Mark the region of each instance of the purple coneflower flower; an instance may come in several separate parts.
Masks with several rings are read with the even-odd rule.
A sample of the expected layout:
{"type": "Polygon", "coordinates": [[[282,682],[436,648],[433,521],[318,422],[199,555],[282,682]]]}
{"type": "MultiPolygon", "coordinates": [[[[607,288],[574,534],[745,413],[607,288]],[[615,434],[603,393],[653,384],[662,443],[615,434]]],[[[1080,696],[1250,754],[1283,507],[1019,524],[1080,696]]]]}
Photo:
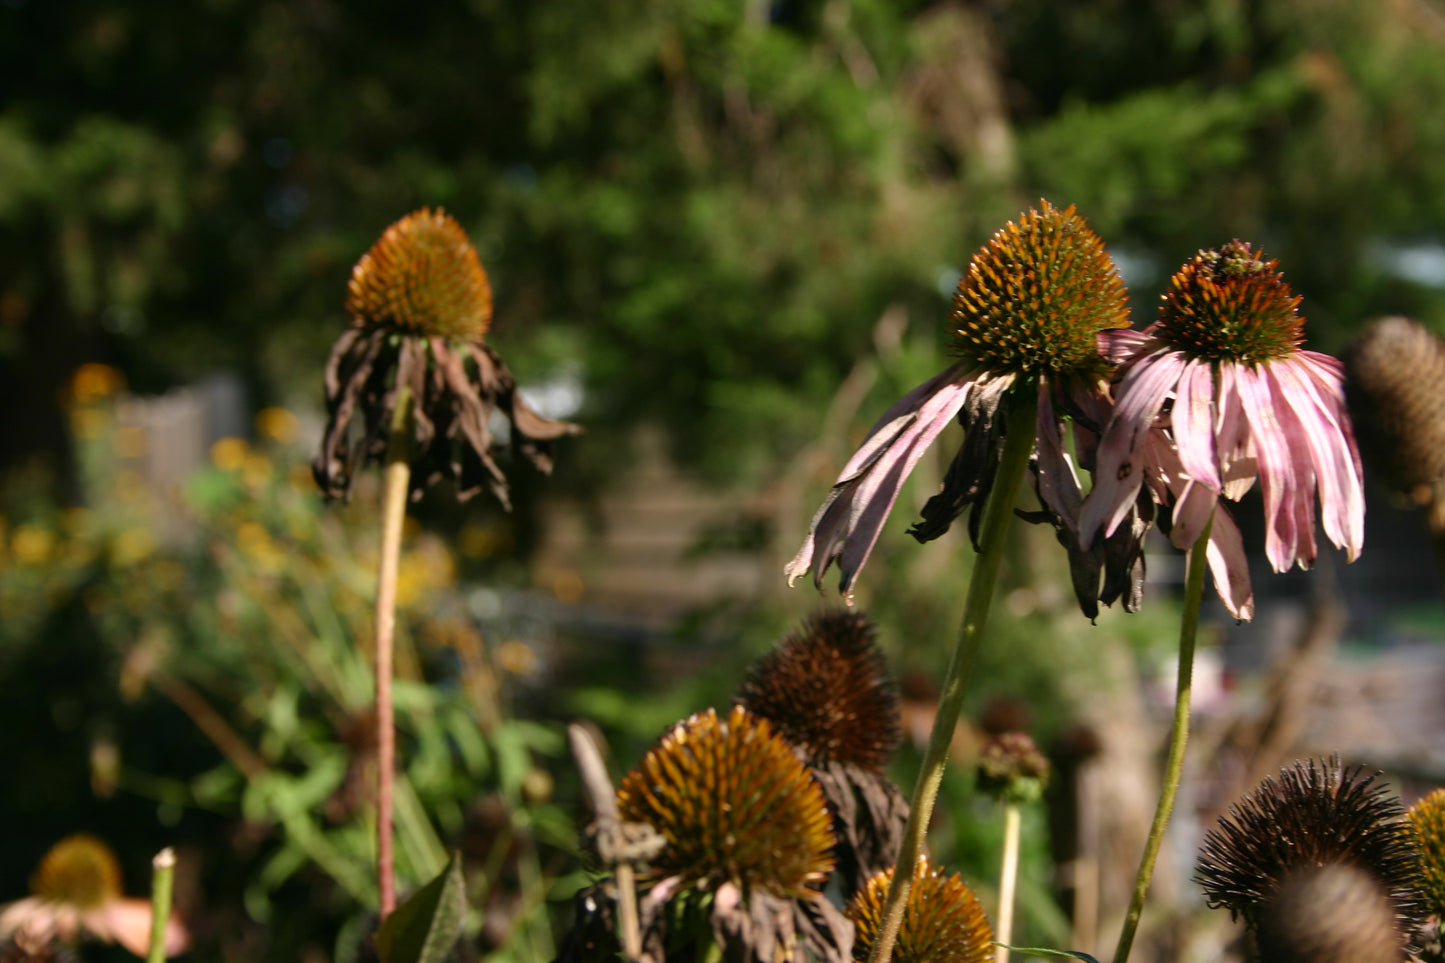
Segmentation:
{"type": "Polygon", "coordinates": [[[1211,522],[1207,555],[1216,588],[1229,611],[1241,620],[1253,617],[1253,598],[1239,529],[1217,499],[1237,500],[1259,479],[1267,522],[1266,553],[1275,571],[1283,572],[1296,562],[1306,569],[1315,559],[1315,490],[1326,535],[1354,561],[1362,547],[1364,506],[1361,467],[1343,397],[1341,363],[1326,355],[1301,349],[1303,321],[1297,304],[1275,266],[1243,242],[1234,241],[1218,251],[1202,251],[1176,273],[1163,296],[1158,320],[1143,331],[1104,332],[1102,348],[1120,367],[1114,412],[1099,445],[1095,487],[1084,504],[1080,522],[1083,545],[1114,531],[1134,504],[1143,484],[1160,505],[1173,505],[1171,539],[1177,547],[1188,549],[1211,522]]]}
{"type": "MultiPolygon", "coordinates": [[[[956,416],[964,428],[964,443],[950,466],[941,492],[929,500],[911,533],[921,542],[937,538],[971,504],[970,531],[977,549],[979,521],[999,460],[1007,398],[1015,391],[1036,391],[1039,399],[1034,484],[1045,510],[1040,515],[1063,529],[1073,529],[1081,498],[1073,467],[1062,442],[1060,417],[1073,415],[1081,458],[1088,459],[1106,403],[1103,393],[1109,371],[1097,348],[1100,331],[1127,326],[1126,291],[1101,240],[1071,206],[1061,212],[1045,201],[996,233],[973,258],[955,296],[952,314],[954,364],[905,396],[882,415],[844,469],[812,522],[806,542],[785,569],[790,584],[812,567],[817,585],[835,561],[841,570],[839,590],[848,598],[853,582],[866,561],[906,479],[925,451],[956,416]]],[[[1108,604],[1127,590],[1131,602],[1143,577],[1138,547],[1140,532],[1123,531],[1105,547],[1070,551],[1080,603],[1092,618],[1100,599],[1108,604]],[[1100,568],[1105,568],[1104,589],[1099,591],[1100,568]]]]}

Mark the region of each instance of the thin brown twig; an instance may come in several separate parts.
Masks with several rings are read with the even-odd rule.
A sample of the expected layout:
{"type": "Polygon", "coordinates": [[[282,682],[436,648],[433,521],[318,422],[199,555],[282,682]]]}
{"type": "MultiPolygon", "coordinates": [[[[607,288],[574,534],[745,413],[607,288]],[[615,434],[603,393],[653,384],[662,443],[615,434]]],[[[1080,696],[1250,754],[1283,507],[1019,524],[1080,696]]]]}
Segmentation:
{"type": "MultiPolygon", "coordinates": [[[[592,734],[584,726],[574,723],[568,726],[569,743],[577,763],[583,786],[594,813],[599,838],[617,836],[621,831],[621,823],[614,790],[597,744],[592,734]]],[[[625,958],[631,962],[641,957],[641,940],[639,914],[636,898],[634,869],[626,859],[619,859],[613,869],[618,891],[621,937],[625,958]]]]}

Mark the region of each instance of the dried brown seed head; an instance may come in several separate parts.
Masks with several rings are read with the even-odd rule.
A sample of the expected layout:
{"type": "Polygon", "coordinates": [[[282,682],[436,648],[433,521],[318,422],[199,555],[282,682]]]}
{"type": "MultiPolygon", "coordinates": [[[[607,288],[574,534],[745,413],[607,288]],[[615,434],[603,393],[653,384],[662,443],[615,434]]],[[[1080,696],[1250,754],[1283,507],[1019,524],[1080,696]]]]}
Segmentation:
{"type": "Polygon", "coordinates": [[[849,762],[876,773],[883,770],[902,737],[897,689],[888,677],[881,652],[876,645],[876,626],[863,614],[852,610],[815,614],[751,667],[737,700],[751,712],[770,721],[781,736],[805,752],[815,765],[835,761],[849,762]]]}

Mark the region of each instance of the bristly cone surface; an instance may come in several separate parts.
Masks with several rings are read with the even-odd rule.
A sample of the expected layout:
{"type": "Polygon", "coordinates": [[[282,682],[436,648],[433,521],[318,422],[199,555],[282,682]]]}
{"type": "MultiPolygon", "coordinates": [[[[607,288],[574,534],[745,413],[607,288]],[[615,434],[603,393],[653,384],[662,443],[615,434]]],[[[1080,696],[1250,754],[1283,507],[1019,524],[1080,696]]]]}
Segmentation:
{"type": "Polygon", "coordinates": [[[952,353],[991,372],[1025,374],[1087,372],[1102,374],[1105,366],[1098,353],[1097,336],[1101,330],[1128,327],[1127,292],[1102,241],[1071,206],[1061,211],[1045,200],[1000,230],[975,254],[957,290],[952,313],[952,353]]]}
{"type": "Polygon", "coordinates": [[[1357,769],[1344,769],[1337,760],[1317,764],[1312,760],[1281,771],[1279,779],[1267,778],[1228,812],[1205,838],[1197,865],[1197,878],[1204,888],[1210,906],[1227,908],[1258,932],[1265,915],[1272,912],[1284,886],[1301,872],[1336,865],[1349,865],[1370,874],[1390,904],[1401,949],[1414,941],[1424,917],[1420,865],[1401,806],[1388,789],[1357,769]]]}
{"type": "Polygon", "coordinates": [[[1344,355],[1346,396],[1366,465],[1378,472],[1390,487],[1410,496],[1418,504],[1437,508],[1432,514],[1432,530],[1445,531],[1445,499],[1438,498],[1440,485],[1445,484],[1445,340],[1408,318],[1390,317],[1374,321],[1352,343],[1344,355]]]}
{"type": "Polygon", "coordinates": [[[84,909],[92,909],[120,897],[122,892],[121,872],[118,860],[109,846],[97,837],[87,834],[76,834],[61,840],[46,853],[30,880],[31,892],[43,899],[84,909]]]}
{"type": "Polygon", "coordinates": [[[1302,344],[1304,318],[1297,313],[1301,297],[1293,295],[1277,268],[1277,260],[1266,260],[1246,242],[1235,240],[1218,250],[1202,251],[1174,274],[1161,300],[1157,336],[1190,357],[1212,360],[1232,360],[1256,364],[1292,354],[1302,344]]]}
{"type": "Polygon", "coordinates": [[[358,324],[397,328],[418,335],[470,341],[481,340],[489,328],[492,311],[491,287],[476,252],[460,225],[442,210],[421,209],[395,222],[355,265],[348,287],[345,310],[358,324]]]}
{"type": "Polygon", "coordinates": [[[876,643],[877,629],[864,613],[853,611],[834,611],[815,614],[751,667],[736,700],[751,712],[770,721],[780,735],[806,753],[813,765],[840,760],[881,775],[901,739],[901,719],[896,687],[888,677],[882,654],[876,643]]]}
{"type": "Polygon", "coordinates": [[[550,441],[582,430],[576,425],[539,416],[519,395],[514,377],[495,351],[483,341],[492,313],[491,288],[479,260],[461,227],[444,212],[422,209],[393,224],[355,266],[345,304],[354,324],[337,340],[324,372],[328,421],[312,472],[326,497],[346,497],[357,469],[384,462],[400,387],[408,387],[411,398],[410,436],[411,496],[416,499],[427,485],[444,478],[455,483],[459,500],[466,500],[485,486],[509,509],[509,481],[492,455],[493,437],[489,423],[493,411],[501,411],[511,423],[512,447],[545,474],[551,470],[550,441]]]}
{"type": "MultiPolygon", "coordinates": [[[[893,960],[902,963],[987,963],[995,958],[994,934],[978,898],[957,873],[946,876],[925,857],[919,857],[903,920],[893,952],[893,960]]],[[[866,961],[878,935],[893,873],[891,869],[874,876],[848,905],[845,912],[857,927],[853,953],[855,961],[866,961]]]]}
{"type": "Polygon", "coordinates": [[[1445,789],[1437,789],[1416,802],[1407,812],[1408,820],[1416,841],[1421,860],[1424,883],[1423,888],[1430,913],[1445,920],[1445,789]]]}
{"type": "Polygon", "coordinates": [[[654,872],[689,882],[702,881],[713,890],[732,883],[745,895],[756,889],[778,896],[808,897],[833,868],[831,822],[821,789],[786,741],[775,734],[767,722],[736,705],[724,720],[712,708],[676,724],[623,780],[617,793],[620,818],[625,822],[647,823],[666,838],[668,845],[653,862],[654,872]]]}
{"type": "Polygon", "coordinates": [[[846,898],[870,877],[896,863],[909,810],[908,801],[883,771],[901,739],[901,716],[896,687],[888,676],[881,651],[876,644],[877,629],[865,614],[848,609],[816,613],[752,666],[738,696],[738,703],[767,721],[804,756],[821,788],[833,818],[837,879],[846,898]]]}

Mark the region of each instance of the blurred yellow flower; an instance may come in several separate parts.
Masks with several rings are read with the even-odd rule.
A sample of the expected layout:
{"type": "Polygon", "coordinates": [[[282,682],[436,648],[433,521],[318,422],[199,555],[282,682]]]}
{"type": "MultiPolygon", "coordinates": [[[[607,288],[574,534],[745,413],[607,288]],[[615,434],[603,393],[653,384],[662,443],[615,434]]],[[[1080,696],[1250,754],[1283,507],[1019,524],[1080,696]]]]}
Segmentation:
{"type": "Polygon", "coordinates": [[[299,421],[295,414],[283,407],[268,407],[258,413],[255,420],[256,430],[260,436],[281,444],[288,444],[295,440],[299,432],[299,421]]]}
{"type": "Polygon", "coordinates": [[[512,675],[525,676],[532,671],[536,663],[536,656],[532,649],[525,643],[515,639],[509,639],[498,646],[496,652],[496,659],[499,667],[512,675]]]}
{"type": "Polygon", "coordinates": [[[138,526],[132,526],[118,532],[111,541],[110,549],[112,564],[122,568],[139,563],[152,555],[156,547],[156,542],[151,530],[138,526]]]}
{"type": "Polygon", "coordinates": [[[21,564],[37,565],[44,564],[52,557],[56,544],[56,538],[53,532],[35,525],[26,524],[17,527],[11,541],[11,550],[15,560],[21,564]]]}
{"type": "Polygon", "coordinates": [[[241,469],[245,463],[249,447],[243,439],[232,437],[228,437],[217,440],[210,448],[210,458],[215,467],[224,471],[236,471],[241,469]]]}
{"type": "Polygon", "coordinates": [[[75,403],[85,405],[111,397],[123,389],[125,384],[123,375],[115,368],[108,365],[97,363],[86,363],[77,368],[71,377],[70,394],[75,403]]]}
{"type": "Polygon", "coordinates": [[[271,573],[283,568],[285,561],[285,555],[275,544],[269,532],[261,525],[255,522],[247,521],[238,526],[236,533],[236,543],[242,554],[262,572],[271,573]]]}

